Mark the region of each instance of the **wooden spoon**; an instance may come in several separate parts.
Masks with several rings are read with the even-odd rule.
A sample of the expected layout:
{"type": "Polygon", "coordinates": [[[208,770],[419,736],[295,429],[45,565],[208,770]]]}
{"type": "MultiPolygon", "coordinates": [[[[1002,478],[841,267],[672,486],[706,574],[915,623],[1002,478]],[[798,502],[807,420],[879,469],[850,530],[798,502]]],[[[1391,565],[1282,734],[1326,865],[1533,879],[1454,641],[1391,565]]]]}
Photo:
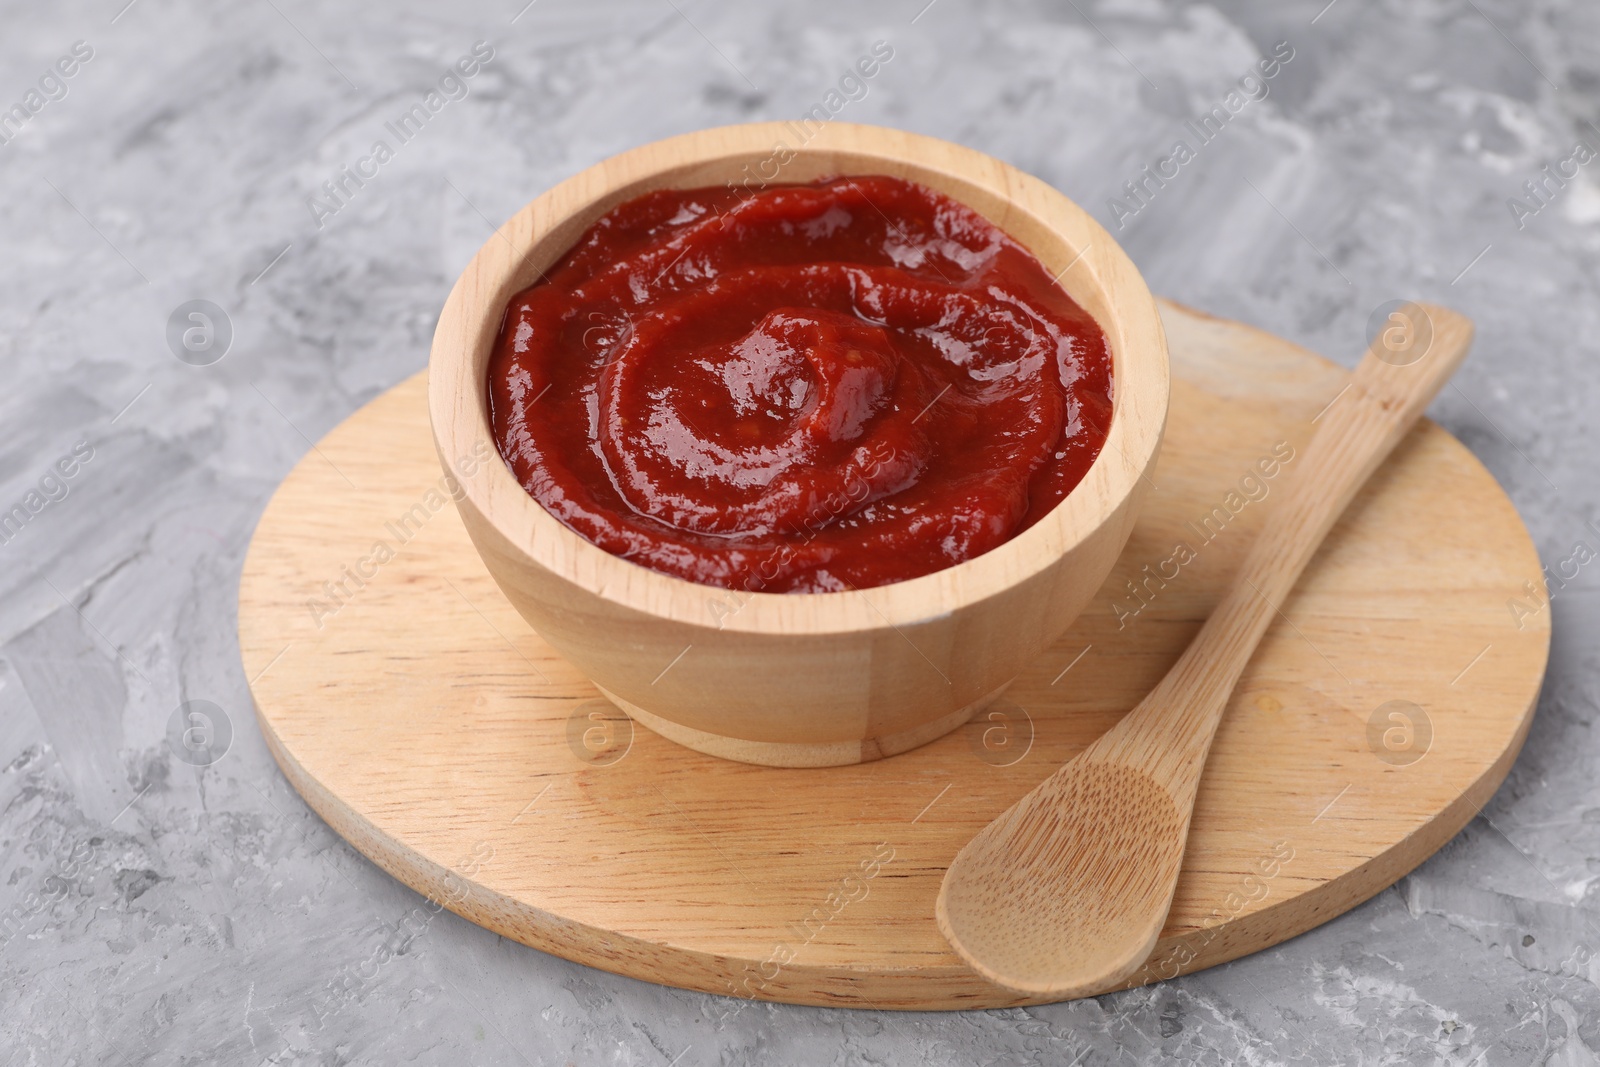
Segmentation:
{"type": "Polygon", "coordinates": [[[1468,319],[1441,307],[1408,303],[1392,314],[1353,375],[1350,385],[1324,410],[1305,454],[1216,609],[1171,670],[1118,724],[1008,809],[963,848],[946,872],[935,909],[941,933],[974,970],[1000,986],[1028,995],[1066,998],[1102,992],[1129,978],[1153,951],[1173,899],[1201,772],[1228,698],[1263,635],[1321,542],[1358,490],[1410,428],[1466,356],[1474,328],[1468,319]]]}

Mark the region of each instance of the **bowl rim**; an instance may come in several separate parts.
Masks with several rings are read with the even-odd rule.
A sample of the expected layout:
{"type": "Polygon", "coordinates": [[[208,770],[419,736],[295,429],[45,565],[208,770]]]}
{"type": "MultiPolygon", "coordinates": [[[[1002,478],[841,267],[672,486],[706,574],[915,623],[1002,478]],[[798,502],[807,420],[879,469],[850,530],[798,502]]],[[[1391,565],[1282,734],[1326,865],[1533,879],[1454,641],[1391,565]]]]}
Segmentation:
{"type": "Polygon", "coordinates": [[[944,140],[884,127],[829,122],[814,130],[791,122],[762,122],[704,129],[641,145],[588,167],[537,196],[490,236],[458,278],[440,314],[429,358],[429,407],[436,447],[461,505],[469,505],[528,563],[610,604],[689,627],[746,634],[832,634],[869,632],[926,622],[998,595],[1051,567],[1136,498],[1160,447],[1170,390],[1167,350],[1159,311],[1140,273],[1113,237],[1081,207],[1046,183],[988,155],[944,140]],[[1079,484],[1047,515],[1017,536],[984,554],[920,577],[863,589],[820,593],[745,592],[694,582],[653,570],[611,554],[565,526],[525,491],[504,462],[472,463],[469,456],[500,458],[487,413],[487,360],[511,296],[538,278],[606,209],[651,189],[699,187],[742,174],[778,161],[770,181],[807,180],[783,175],[783,168],[804,155],[816,173],[889,174],[932,185],[979,211],[1038,257],[1106,333],[1113,360],[1113,417],[1105,444],[1079,484]],[[1043,249],[1014,230],[1055,238],[1062,248],[1043,249]],[[1079,294],[1092,292],[1105,309],[1097,315],[1079,294]]]}

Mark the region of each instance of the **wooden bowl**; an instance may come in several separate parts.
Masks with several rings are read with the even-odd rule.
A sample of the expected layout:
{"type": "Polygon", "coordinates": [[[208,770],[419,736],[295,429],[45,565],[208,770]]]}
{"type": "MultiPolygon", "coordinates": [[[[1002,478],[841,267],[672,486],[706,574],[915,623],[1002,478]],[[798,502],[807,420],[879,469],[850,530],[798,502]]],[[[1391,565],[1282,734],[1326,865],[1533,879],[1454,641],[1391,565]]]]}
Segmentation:
{"type": "Polygon", "coordinates": [[[681,744],[719,757],[778,766],[831,766],[866,761],[908,750],[960,726],[1001,692],[1031,659],[1066,629],[1103,583],[1130,532],[1164,431],[1169,389],[1166,343],[1152,295],[1124,251],[1089,215],[1053,188],[991,157],[947,142],[889,129],[843,124],[764,123],[711,129],[648,144],[597,164],[547,191],[511,218],[466,267],[443,308],[429,360],[429,404],[436,445],[446,474],[460,481],[456,502],[467,530],[500,589],[535,630],[638,722],[681,744]],[[1108,441],[1082,482],[1044,520],[987,554],[926,576],[865,590],[814,594],[743,593],[663,575],[607,553],[565,527],[523,489],[497,455],[487,416],[487,364],[510,297],[539,278],[596,219],[621,202],[656,189],[882,174],[922,183],[972,207],[1032,252],[1103,328],[1112,353],[1115,397],[1108,441]]]}

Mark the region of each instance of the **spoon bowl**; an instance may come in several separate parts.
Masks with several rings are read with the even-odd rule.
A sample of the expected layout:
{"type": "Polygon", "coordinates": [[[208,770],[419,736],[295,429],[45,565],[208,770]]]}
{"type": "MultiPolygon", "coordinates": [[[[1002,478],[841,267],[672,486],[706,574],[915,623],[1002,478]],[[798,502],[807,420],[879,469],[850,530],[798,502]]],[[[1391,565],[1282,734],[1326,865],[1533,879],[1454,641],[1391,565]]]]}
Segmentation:
{"type": "Polygon", "coordinates": [[[1014,806],[983,830],[954,860],[936,905],[936,919],[944,937],[988,979],[1021,992],[1074,997],[1097,991],[1079,976],[1132,971],[1151,954],[1163,926],[1182,859],[1188,819],[1162,784],[1136,769],[1106,762],[1074,760],[1038,788],[1048,793],[1033,804],[1014,806]]]}

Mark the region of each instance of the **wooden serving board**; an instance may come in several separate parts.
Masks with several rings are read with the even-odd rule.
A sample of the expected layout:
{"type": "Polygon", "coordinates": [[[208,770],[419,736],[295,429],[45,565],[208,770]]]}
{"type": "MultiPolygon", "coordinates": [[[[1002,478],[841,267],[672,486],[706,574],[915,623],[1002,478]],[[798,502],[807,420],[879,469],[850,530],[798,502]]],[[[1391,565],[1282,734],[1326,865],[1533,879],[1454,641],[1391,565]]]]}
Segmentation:
{"type": "MultiPolygon", "coordinates": [[[[1345,385],[1342,369],[1267,333],[1163,304],[1175,373],[1169,427],[1148,504],[1115,572],[1074,628],[1020,677],[999,705],[945,738],[882,762],[824,769],[773,769],[717,760],[635,727],[524,624],[483,569],[448,497],[428,431],[423,375],[404,382],[336,427],[281,485],[260,522],[240,582],[240,644],[263,732],[290,782],[335,830],[394,876],[475,922],[529,945],[610,971],[697,990],[818,1005],[936,1009],[1029,1003],[978,978],[945,945],[932,914],[945,865],[978,829],[1118,719],[1164,672],[1199,626],[1249,542],[1319,413],[1345,385]]],[[[1406,440],[1329,537],[1241,680],[1210,756],[1174,905],[1156,954],[1136,983],[1210,966],[1285,940],[1350,908],[1405,874],[1460,830],[1501,782],[1523,742],[1547,660],[1549,612],[1514,613],[1507,602],[1543,590],[1539,558],[1509,500],[1460,442],[1429,422],[1406,440]]]]}

